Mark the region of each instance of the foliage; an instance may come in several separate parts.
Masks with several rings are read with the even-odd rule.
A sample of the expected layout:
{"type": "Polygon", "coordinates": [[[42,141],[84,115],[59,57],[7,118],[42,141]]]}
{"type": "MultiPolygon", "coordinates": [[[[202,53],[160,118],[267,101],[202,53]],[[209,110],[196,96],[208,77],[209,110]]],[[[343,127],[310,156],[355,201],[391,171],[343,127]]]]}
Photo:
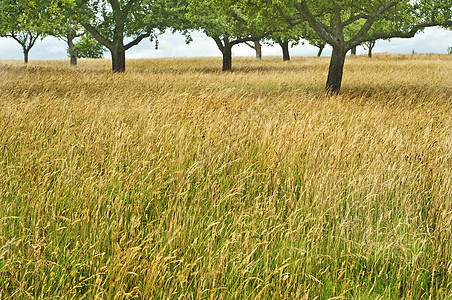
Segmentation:
{"type": "Polygon", "coordinates": [[[448,50],[448,54],[452,54],[452,46],[451,46],[449,48],[448,46],[447,52],[448,50]]]}
{"type": "Polygon", "coordinates": [[[187,15],[193,29],[197,29],[201,30],[210,37],[217,37],[221,39],[225,37],[232,41],[251,41],[255,39],[259,40],[275,30],[275,24],[269,23],[268,12],[268,8],[260,1],[234,1],[230,0],[226,1],[208,0],[189,0],[188,11],[187,15]]]}
{"type": "Polygon", "coordinates": [[[117,35],[124,37],[130,37],[135,41],[145,34],[147,38],[152,34],[158,34],[158,32],[166,29],[169,25],[177,20],[179,15],[183,13],[181,5],[176,4],[184,1],[167,0],[149,1],[151,0],[139,1],[132,0],[127,2],[114,0],[109,2],[105,1],[93,1],[75,0],[75,4],[74,11],[79,22],[84,25],[89,25],[95,29],[103,37],[108,40],[113,41],[117,35]],[[121,27],[119,31],[118,25],[121,27]]]}
{"type": "Polygon", "coordinates": [[[213,39],[223,55],[223,71],[231,71],[232,52],[231,48],[235,45],[253,41],[259,41],[275,30],[274,23],[269,21],[268,8],[263,1],[245,0],[236,1],[230,0],[225,1],[213,0],[188,0],[188,4],[186,17],[191,28],[200,30],[213,39]]]}
{"type": "Polygon", "coordinates": [[[60,13],[60,9],[69,5],[70,5],[70,0],[7,0],[0,0],[0,32],[3,34],[13,32],[11,31],[17,32],[31,30],[45,34],[49,33],[55,26],[57,20],[61,20],[62,16],[60,13]]]}
{"type": "Polygon", "coordinates": [[[88,34],[84,34],[79,40],[75,42],[75,46],[77,51],[77,57],[80,58],[101,58],[103,57],[106,50],[107,49],[91,36],[88,34]]]}
{"type": "Polygon", "coordinates": [[[0,0],[0,36],[5,36],[10,37],[17,41],[22,47],[24,55],[24,62],[28,63],[28,54],[30,50],[35,44],[38,38],[43,38],[48,34],[54,31],[57,24],[61,24],[61,20],[63,16],[60,12],[60,7],[63,7],[69,3],[69,1],[63,0],[59,1],[39,0],[0,0]]]}
{"type": "Polygon", "coordinates": [[[172,24],[177,24],[184,12],[184,8],[183,1],[169,0],[131,0],[127,1],[117,0],[106,1],[88,0],[75,0],[75,4],[72,9],[73,13],[77,17],[77,22],[83,26],[96,40],[110,50],[112,56],[113,68],[114,71],[121,72],[125,70],[125,51],[136,45],[146,38],[157,35],[172,24]],[[124,45],[124,41],[128,36],[132,40],[124,45]]]}
{"type": "Polygon", "coordinates": [[[407,0],[400,1],[354,0],[341,1],[341,2],[317,0],[305,0],[300,2],[292,0],[273,0],[274,5],[283,7],[282,11],[288,11],[292,18],[306,20],[319,36],[333,47],[343,40],[347,50],[364,42],[380,39],[387,39],[393,37],[410,37],[423,28],[430,26],[446,26],[452,22],[450,6],[450,1],[428,0],[411,1],[407,0]]]}
{"type": "Polygon", "coordinates": [[[406,0],[393,1],[367,0],[326,1],[322,0],[273,0],[273,4],[277,6],[282,14],[293,20],[306,21],[321,39],[332,46],[333,50],[326,88],[328,92],[336,93],[340,91],[345,57],[347,51],[365,42],[396,37],[405,38],[413,37],[417,32],[422,30],[426,27],[437,26],[451,26],[452,22],[450,0],[420,0],[416,1],[406,0]]]}

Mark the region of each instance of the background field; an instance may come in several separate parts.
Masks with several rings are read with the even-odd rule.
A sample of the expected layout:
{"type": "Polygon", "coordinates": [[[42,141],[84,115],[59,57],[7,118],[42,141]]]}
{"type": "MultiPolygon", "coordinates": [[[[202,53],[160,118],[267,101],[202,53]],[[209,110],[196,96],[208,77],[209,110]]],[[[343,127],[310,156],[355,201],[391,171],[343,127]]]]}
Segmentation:
{"type": "Polygon", "coordinates": [[[452,298],[452,55],[383,55],[368,57],[347,58],[341,95],[328,96],[323,93],[329,58],[296,58],[287,64],[274,57],[259,61],[249,58],[235,58],[232,73],[220,73],[221,59],[183,59],[129,60],[126,74],[112,74],[108,60],[81,60],[77,68],[70,68],[67,61],[39,61],[25,67],[18,61],[0,61],[0,298],[94,299],[129,298],[219,299],[250,298],[326,299],[332,297],[370,299],[382,298],[433,299],[452,298]]]}

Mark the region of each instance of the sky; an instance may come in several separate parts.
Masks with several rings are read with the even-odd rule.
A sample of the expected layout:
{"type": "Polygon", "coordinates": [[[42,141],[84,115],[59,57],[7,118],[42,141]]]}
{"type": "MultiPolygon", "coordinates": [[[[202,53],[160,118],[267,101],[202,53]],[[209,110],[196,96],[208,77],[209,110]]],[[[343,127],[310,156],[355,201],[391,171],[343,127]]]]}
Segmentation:
{"type": "MultiPolygon", "coordinates": [[[[214,41],[200,32],[195,32],[192,34],[193,40],[188,46],[185,42],[185,37],[179,34],[174,34],[167,32],[159,37],[159,47],[156,51],[155,44],[148,40],[144,40],[137,46],[133,47],[126,52],[126,58],[130,59],[147,58],[180,57],[202,57],[221,56],[221,52],[218,49],[214,41]]],[[[391,41],[378,40],[373,51],[375,53],[407,53],[447,53],[448,47],[452,47],[452,31],[445,30],[437,28],[427,28],[424,32],[417,35],[413,38],[407,39],[391,39],[391,41]]],[[[42,40],[38,40],[36,44],[31,50],[29,54],[30,60],[53,59],[66,59],[67,55],[66,51],[67,45],[65,42],[53,37],[48,37],[42,40]]],[[[23,59],[22,47],[14,40],[10,38],[0,38],[0,59],[23,59]]],[[[292,56],[314,56],[317,52],[317,48],[305,43],[304,45],[300,44],[291,48],[290,52],[292,56]]],[[[233,47],[233,56],[254,56],[254,50],[245,45],[238,45],[233,47]]],[[[272,46],[264,45],[263,50],[263,56],[281,56],[281,50],[278,45],[272,46]]],[[[360,47],[357,50],[357,55],[367,53],[364,48],[360,47]]],[[[331,55],[331,48],[327,47],[324,51],[323,55],[331,55]]],[[[107,51],[104,57],[109,58],[110,56],[107,51]]]]}

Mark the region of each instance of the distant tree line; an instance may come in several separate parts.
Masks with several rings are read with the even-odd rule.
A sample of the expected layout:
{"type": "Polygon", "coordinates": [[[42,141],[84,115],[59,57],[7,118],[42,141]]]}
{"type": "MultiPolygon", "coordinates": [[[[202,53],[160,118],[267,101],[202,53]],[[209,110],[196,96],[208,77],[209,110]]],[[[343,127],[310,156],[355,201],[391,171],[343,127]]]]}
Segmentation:
{"type": "Polygon", "coordinates": [[[28,53],[37,40],[49,35],[55,36],[67,42],[71,64],[77,64],[77,57],[100,57],[107,49],[111,55],[113,72],[125,72],[125,52],[145,39],[156,40],[159,34],[167,30],[180,32],[186,36],[187,43],[191,41],[190,33],[194,30],[200,30],[213,40],[222,54],[223,60],[223,71],[232,71],[232,47],[238,44],[246,44],[256,50],[256,57],[261,58],[261,44],[278,44],[282,50],[284,60],[290,60],[289,48],[303,40],[319,48],[318,56],[327,44],[333,47],[326,87],[327,92],[337,93],[340,89],[346,52],[351,51],[356,54],[356,47],[362,45],[367,48],[369,57],[377,40],[395,38],[410,38],[427,27],[438,26],[451,29],[452,23],[452,9],[451,0],[344,0],[337,1],[314,0],[105,0],[0,0],[0,36],[13,38],[23,47],[24,61],[28,62],[28,53]]]}

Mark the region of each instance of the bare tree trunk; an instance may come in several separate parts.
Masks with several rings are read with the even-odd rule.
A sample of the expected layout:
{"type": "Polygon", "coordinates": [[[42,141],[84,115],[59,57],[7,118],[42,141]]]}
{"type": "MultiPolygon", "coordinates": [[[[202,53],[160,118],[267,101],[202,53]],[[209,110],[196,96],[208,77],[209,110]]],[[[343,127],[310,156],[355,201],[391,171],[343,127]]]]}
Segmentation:
{"type": "Polygon", "coordinates": [[[228,43],[227,43],[224,48],[222,52],[223,56],[223,66],[222,70],[225,71],[231,71],[232,69],[232,46],[228,43]]]}
{"type": "Polygon", "coordinates": [[[368,48],[368,57],[371,58],[372,56],[372,51],[376,43],[375,41],[371,41],[367,44],[368,48]]]}
{"type": "Polygon", "coordinates": [[[256,52],[256,59],[261,60],[262,58],[262,46],[259,41],[254,41],[254,48],[256,52]]]}
{"type": "Polygon", "coordinates": [[[29,52],[34,45],[36,41],[39,37],[39,34],[30,31],[26,31],[24,32],[20,32],[16,34],[15,32],[11,32],[11,34],[9,34],[5,35],[11,37],[15,40],[22,46],[24,57],[24,63],[28,65],[29,57],[29,52]]]}
{"type": "Polygon", "coordinates": [[[23,47],[24,61],[25,64],[28,64],[29,60],[29,50],[31,50],[26,48],[26,47],[23,47]]]}
{"type": "Polygon", "coordinates": [[[326,85],[326,90],[327,92],[336,94],[339,93],[341,86],[344,65],[347,51],[340,47],[333,47],[333,50],[331,58],[329,70],[328,77],[326,85]]]}
{"type": "Polygon", "coordinates": [[[351,47],[351,54],[352,56],[356,56],[357,51],[357,47],[355,45],[352,49],[351,47]]]}
{"type": "Polygon", "coordinates": [[[77,50],[73,42],[73,40],[75,37],[75,35],[70,33],[71,34],[67,34],[67,40],[69,52],[70,58],[70,65],[72,66],[76,66],[77,64],[77,50]]]}
{"type": "Polygon", "coordinates": [[[283,55],[283,61],[290,61],[289,44],[289,42],[287,41],[280,41],[278,42],[282,49],[283,55]]]}
{"type": "Polygon", "coordinates": [[[126,68],[126,52],[123,47],[116,47],[112,49],[114,50],[110,50],[111,55],[112,67],[113,72],[118,73],[120,73],[125,72],[126,68]]]}
{"type": "Polygon", "coordinates": [[[323,50],[325,46],[324,44],[323,46],[319,46],[319,50],[317,54],[317,57],[320,57],[322,54],[323,50]]]}

